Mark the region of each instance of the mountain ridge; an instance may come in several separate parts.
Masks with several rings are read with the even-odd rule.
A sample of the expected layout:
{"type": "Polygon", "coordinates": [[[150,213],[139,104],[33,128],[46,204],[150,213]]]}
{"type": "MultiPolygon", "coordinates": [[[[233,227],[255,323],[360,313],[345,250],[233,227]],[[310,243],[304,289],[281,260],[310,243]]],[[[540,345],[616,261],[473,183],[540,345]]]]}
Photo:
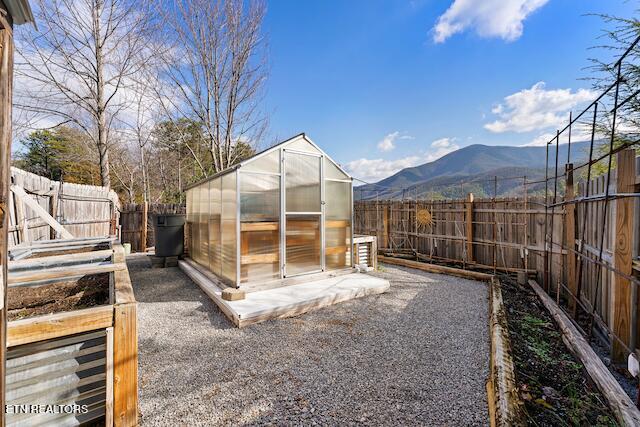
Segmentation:
{"type": "MultiPolygon", "coordinates": [[[[392,175],[372,184],[355,187],[356,199],[369,199],[377,197],[392,198],[401,198],[403,193],[412,192],[420,197],[430,193],[435,196],[450,197],[459,197],[459,191],[452,191],[450,187],[462,184],[463,189],[466,182],[497,176],[501,182],[498,195],[503,195],[513,191],[516,185],[504,185],[503,180],[512,176],[527,176],[529,180],[536,180],[544,176],[546,154],[546,146],[530,146],[526,147],[508,146],[492,146],[480,144],[473,144],[451,152],[434,161],[401,170],[392,175]],[[514,175],[508,175],[509,168],[514,175]]],[[[571,143],[571,156],[574,163],[586,160],[589,146],[589,141],[571,143]]],[[[569,144],[561,144],[558,148],[559,167],[563,168],[567,158],[569,144]]],[[[548,163],[551,168],[555,167],[555,146],[549,146],[549,153],[548,163]]],[[[518,185],[522,186],[522,179],[518,185]]]]}

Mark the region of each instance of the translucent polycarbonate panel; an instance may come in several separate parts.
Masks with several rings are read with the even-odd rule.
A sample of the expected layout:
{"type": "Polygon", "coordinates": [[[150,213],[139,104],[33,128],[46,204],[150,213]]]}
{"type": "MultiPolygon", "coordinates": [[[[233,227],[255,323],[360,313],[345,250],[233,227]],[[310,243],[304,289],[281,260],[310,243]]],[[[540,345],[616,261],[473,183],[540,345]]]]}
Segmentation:
{"type": "Polygon", "coordinates": [[[217,178],[209,182],[209,189],[210,199],[209,210],[210,214],[209,219],[209,269],[216,274],[221,275],[221,178],[217,178]]]}
{"type": "Polygon", "coordinates": [[[321,157],[285,152],[285,177],[286,199],[286,212],[318,212],[321,210],[320,183],[320,165],[321,157]]]}
{"type": "Polygon", "coordinates": [[[261,156],[251,160],[246,164],[241,167],[241,172],[252,172],[275,173],[280,173],[280,150],[276,148],[273,152],[262,155],[261,156]]]}
{"type": "Polygon", "coordinates": [[[238,239],[237,232],[237,208],[236,197],[237,193],[236,182],[236,171],[221,177],[221,243],[221,275],[229,280],[233,283],[237,283],[237,243],[238,239]]]}
{"type": "Polygon", "coordinates": [[[286,222],[286,230],[285,267],[286,275],[289,276],[316,271],[321,269],[321,248],[320,215],[287,215],[286,222]]]}
{"type": "Polygon", "coordinates": [[[301,138],[293,142],[286,145],[285,148],[288,149],[301,151],[320,154],[322,153],[314,146],[306,140],[301,138]]]}
{"type": "Polygon", "coordinates": [[[279,254],[279,223],[243,223],[241,226],[241,282],[251,282],[276,279],[280,277],[279,264],[280,257],[279,254]]]}
{"type": "Polygon", "coordinates": [[[192,245],[191,257],[194,261],[198,262],[201,254],[199,236],[200,236],[199,229],[200,201],[200,187],[196,187],[192,189],[193,193],[192,201],[193,205],[193,221],[191,225],[191,240],[192,238],[191,247],[192,245]]]}
{"type": "MultiPolygon", "coordinates": [[[[194,215],[193,214],[194,209],[193,202],[193,189],[186,190],[186,219],[189,226],[189,230],[193,229],[192,228],[194,215]]],[[[189,253],[193,253],[193,244],[192,238],[188,240],[189,246],[189,253]]],[[[185,230],[186,232],[186,227],[185,230]]]]}
{"type": "Polygon", "coordinates": [[[237,256],[236,249],[236,220],[222,220],[221,224],[222,232],[222,245],[221,256],[222,260],[221,271],[221,275],[233,283],[236,283],[237,266],[236,263],[237,256]]]}
{"type": "Polygon", "coordinates": [[[200,185],[200,214],[199,219],[200,243],[201,259],[199,260],[204,266],[209,267],[209,229],[208,225],[210,213],[209,210],[210,195],[209,188],[209,183],[206,182],[200,185]]]}
{"type": "Polygon", "coordinates": [[[221,176],[222,206],[221,216],[222,214],[222,220],[231,220],[237,218],[236,191],[237,193],[236,180],[236,172],[221,176]]]}
{"type": "Polygon", "coordinates": [[[351,182],[341,182],[325,180],[325,219],[351,219],[352,202],[351,201],[351,182]]]}
{"type": "Polygon", "coordinates": [[[280,177],[268,175],[240,172],[240,193],[241,221],[279,221],[280,203],[280,177]]]}
{"type": "Polygon", "coordinates": [[[192,220],[192,212],[193,208],[192,201],[193,193],[192,189],[189,189],[185,191],[186,204],[186,216],[187,222],[191,222],[192,220]]]}
{"type": "Polygon", "coordinates": [[[351,266],[351,212],[352,208],[351,195],[351,182],[343,182],[329,181],[325,180],[325,266],[327,270],[337,269],[351,266]]]}
{"type": "Polygon", "coordinates": [[[351,178],[344,173],[328,158],[324,156],[324,179],[344,179],[346,180],[351,178]]]}
{"type": "Polygon", "coordinates": [[[241,250],[241,283],[280,278],[279,265],[280,177],[262,174],[246,173],[243,169],[240,174],[241,250]]]}
{"type": "Polygon", "coordinates": [[[330,270],[343,268],[351,266],[351,253],[350,249],[351,235],[350,221],[342,221],[332,220],[325,223],[325,269],[330,270]]]}

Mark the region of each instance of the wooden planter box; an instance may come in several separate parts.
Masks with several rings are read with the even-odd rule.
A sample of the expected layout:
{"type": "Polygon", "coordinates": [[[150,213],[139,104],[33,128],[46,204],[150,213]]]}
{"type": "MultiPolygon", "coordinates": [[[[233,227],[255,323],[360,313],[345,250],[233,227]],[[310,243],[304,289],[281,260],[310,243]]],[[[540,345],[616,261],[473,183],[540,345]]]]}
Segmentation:
{"type": "Polygon", "coordinates": [[[375,270],[377,269],[377,243],[376,236],[364,235],[355,235],[353,239],[353,246],[354,260],[353,264],[367,265],[375,270]]]}
{"type": "Polygon", "coordinates": [[[122,246],[111,239],[70,239],[44,242],[26,247],[16,247],[11,251],[13,256],[24,259],[9,262],[8,286],[34,286],[56,280],[67,280],[84,276],[109,273],[109,304],[87,308],[8,321],[7,342],[6,403],[8,407],[6,418],[7,425],[27,424],[31,425],[84,423],[104,419],[105,425],[127,426],[136,425],[138,420],[137,367],[137,306],[132,289],[122,246]],[[34,414],[23,405],[87,405],[72,413],[54,413],[51,407],[34,414]],[[60,255],[45,256],[47,252],[74,252],[60,255]],[[40,258],[25,258],[38,253],[40,258]]]}

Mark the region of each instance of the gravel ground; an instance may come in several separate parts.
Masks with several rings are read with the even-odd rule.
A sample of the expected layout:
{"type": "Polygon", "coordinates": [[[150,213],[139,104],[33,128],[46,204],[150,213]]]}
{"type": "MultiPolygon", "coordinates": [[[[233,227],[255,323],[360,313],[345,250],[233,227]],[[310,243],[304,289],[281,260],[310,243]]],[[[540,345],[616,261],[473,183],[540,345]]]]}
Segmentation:
{"type": "Polygon", "coordinates": [[[241,329],[234,328],[208,297],[177,268],[151,269],[145,255],[133,255],[127,259],[136,296],[138,301],[140,406],[143,425],[347,425],[358,424],[381,425],[419,424],[440,425],[488,425],[485,383],[488,373],[487,289],[483,283],[389,266],[374,274],[392,281],[388,293],[345,302],[293,318],[271,321],[241,329]]]}

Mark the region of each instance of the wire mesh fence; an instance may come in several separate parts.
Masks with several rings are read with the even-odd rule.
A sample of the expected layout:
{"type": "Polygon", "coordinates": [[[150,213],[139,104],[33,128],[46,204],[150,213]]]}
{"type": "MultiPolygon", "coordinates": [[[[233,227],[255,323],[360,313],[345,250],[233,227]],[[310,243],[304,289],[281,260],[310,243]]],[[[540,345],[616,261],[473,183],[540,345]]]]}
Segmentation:
{"type": "Polygon", "coordinates": [[[634,78],[638,65],[638,37],[609,69],[611,79],[596,98],[582,110],[570,116],[567,124],[546,144],[544,177],[508,176],[458,181],[460,198],[445,200],[429,200],[429,184],[418,184],[408,188],[391,188],[373,185],[355,189],[355,233],[377,235],[379,250],[427,261],[441,261],[496,271],[524,271],[536,275],[546,292],[556,300],[589,338],[596,337],[610,348],[612,360],[622,363],[629,354],[635,354],[638,340],[638,279],[640,243],[640,199],[639,184],[640,158],[636,157],[640,141],[638,115],[640,111],[640,83],[634,78]],[[461,197],[478,189],[483,198],[461,197]],[[508,187],[510,197],[500,197],[508,187]],[[429,221],[418,221],[428,216],[429,221]]]}

